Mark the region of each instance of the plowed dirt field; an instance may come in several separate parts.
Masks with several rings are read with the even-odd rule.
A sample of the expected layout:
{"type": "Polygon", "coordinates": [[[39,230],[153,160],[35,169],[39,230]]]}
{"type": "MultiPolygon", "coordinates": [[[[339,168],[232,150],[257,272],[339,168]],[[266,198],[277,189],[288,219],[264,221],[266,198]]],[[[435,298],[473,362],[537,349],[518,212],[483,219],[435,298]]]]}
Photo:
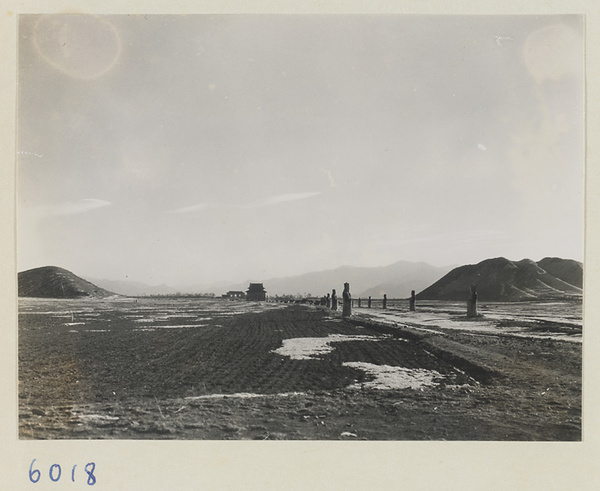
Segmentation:
{"type": "MultiPolygon", "coordinates": [[[[88,300],[70,301],[21,299],[19,319],[19,365],[20,439],[233,439],[464,440],[581,440],[581,327],[543,321],[544,331],[575,336],[574,340],[506,332],[499,327],[509,322],[500,314],[484,330],[470,329],[464,317],[441,318],[436,325],[431,319],[443,315],[432,311],[426,322],[415,317],[412,322],[383,321],[362,311],[347,320],[324,308],[303,305],[253,304],[244,302],[176,300],[88,300]],[[445,328],[450,321],[466,328],[445,328]]],[[[529,318],[526,327],[533,334],[540,325],[529,318]]]]}

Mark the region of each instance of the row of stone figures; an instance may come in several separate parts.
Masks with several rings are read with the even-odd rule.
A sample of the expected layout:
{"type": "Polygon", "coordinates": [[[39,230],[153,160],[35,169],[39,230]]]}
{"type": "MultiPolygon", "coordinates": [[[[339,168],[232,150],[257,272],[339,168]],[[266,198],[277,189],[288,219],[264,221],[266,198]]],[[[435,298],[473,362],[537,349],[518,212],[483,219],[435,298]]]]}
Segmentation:
{"type": "MultiPolygon", "coordinates": [[[[351,297],[349,283],[344,283],[342,310],[342,316],[347,317],[351,315],[351,311],[354,303],[351,297]]],[[[335,288],[333,289],[331,295],[329,293],[321,299],[321,304],[336,311],[338,307],[338,299],[335,288]]],[[[410,311],[415,311],[416,297],[415,292],[413,289],[409,301],[409,307],[410,311]]],[[[383,309],[387,309],[387,295],[383,294],[383,309]]],[[[371,295],[368,298],[368,308],[371,308],[372,304],[371,295]]],[[[362,304],[362,299],[358,297],[358,307],[361,308],[362,304]]]]}
{"type": "MultiPolygon", "coordinates": [[[[342,296],[342,316],[347,317],[351,315],[352,301],[350,291],[349,283],[344,283],[344,288],[342,296]]],[[[333,289],[331,295],[329,293],[321,299],[321,304],[333,310],[338,310],[338,299],[335,288],[333,289]]]]}
{"type": "MultiPolygon", "coordinates": [[[[342,313],[342,317],[349,317],[354,304],[351,297],[349,283],[344,283],[342,313]]],[[[471,294],[467,302],[467,317],[477,317],[477,300],[478,296],[476,288],[476,285],[471,285],[471,294]]],[[[338,300],[336,290],[333,288],[331,295],[329,294],[321,299],[321,304],[325,305],[333,310],[337,310],[338,304],[338,300]]],[[[415,291],[412,289],[409,301],[409,311],[416,311],[416,298],[415,291]]],[[[383,294],[383,309],[387,309],[387,295],[383,294]]],[[[369,296],[367,307],[371,309],[372,301],[371,296],[369,296]]],[[[358,298],[358,307],[361,308],[361,298],[358,298]]]]}
{"type": "MultiPolygon", "coordinates": [[[[409,311],[416,311],[416,297],[415,292],[413,289],[411,292],[411,297],[407,300],[409,300],[409,311]]],[[[387,310],[387,295],[384,293],[382,301],[382,308],[387,310]]],[[[367,308],[372,308],[372,299],[370,295],[367,300],[367,308]]],[[[362,306],[362,299],[358,298],[357,305],[360,309],[362,306]]],[[[354,306],[354,299],[352,302],[352,306],[354,306]]]]}

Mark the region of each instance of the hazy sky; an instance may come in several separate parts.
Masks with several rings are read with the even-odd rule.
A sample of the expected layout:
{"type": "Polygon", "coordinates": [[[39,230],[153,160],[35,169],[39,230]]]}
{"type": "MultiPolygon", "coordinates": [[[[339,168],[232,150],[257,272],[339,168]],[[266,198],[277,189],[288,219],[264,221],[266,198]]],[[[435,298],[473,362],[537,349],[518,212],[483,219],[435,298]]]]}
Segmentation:
{"type": "Polygon", "coordinates": [[[62,266],[83,277],[135,280],[173,285],[265,279],[348,265],[379,266],[400,260],[423,261],[436,265],[475,263],[490,257],[541,259],[547,255],[583,259],[584,105],[583,16],[100,16],[20,16],[18,122],[18,270],[47,265],[62,266]]]}

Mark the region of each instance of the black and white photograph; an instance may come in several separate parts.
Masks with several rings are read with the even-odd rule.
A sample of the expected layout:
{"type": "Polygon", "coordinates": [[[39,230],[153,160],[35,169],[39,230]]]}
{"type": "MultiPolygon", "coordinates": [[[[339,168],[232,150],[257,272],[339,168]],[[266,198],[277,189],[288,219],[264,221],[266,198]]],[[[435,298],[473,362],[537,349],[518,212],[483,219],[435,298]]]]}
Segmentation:
{"type": "Polygon", "coordinates": [[[18,439],[442,441],[581,441],[585,150],[584,15],[86,15],[21,13],[18,20],[17,90],[18,439]]]}
{"type": "Polygon", "coordinates": [[[531,490],[596,489],[598,482],[600,384],[598,310],[598,168],[600,6],[591,0],[475,0],[225,1],[199,0],[183,3],[132,0],[85,4],[78,0],[4,1],[0,22],[0,228],[0,308],[3,320],[0,363],[0,489],[103,489],[360,490],[364,489],[531,490]]]}

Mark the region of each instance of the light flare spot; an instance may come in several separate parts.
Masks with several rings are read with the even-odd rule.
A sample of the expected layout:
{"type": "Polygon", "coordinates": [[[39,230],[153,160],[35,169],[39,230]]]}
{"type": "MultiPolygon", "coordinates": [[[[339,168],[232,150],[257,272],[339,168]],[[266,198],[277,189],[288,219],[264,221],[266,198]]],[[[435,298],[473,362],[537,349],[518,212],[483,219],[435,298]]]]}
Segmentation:
{"type": "Polygon", "coordinates": [[[111,22],[101,16],[68,14],[70,15],[45,15],[39,18],[34,28],[33,41],[38,52],[45,61],[56,69],[73,78],[84,80],[95,80],[110,71],[120,57],[122,47],[119,33],[111,22]]]}

